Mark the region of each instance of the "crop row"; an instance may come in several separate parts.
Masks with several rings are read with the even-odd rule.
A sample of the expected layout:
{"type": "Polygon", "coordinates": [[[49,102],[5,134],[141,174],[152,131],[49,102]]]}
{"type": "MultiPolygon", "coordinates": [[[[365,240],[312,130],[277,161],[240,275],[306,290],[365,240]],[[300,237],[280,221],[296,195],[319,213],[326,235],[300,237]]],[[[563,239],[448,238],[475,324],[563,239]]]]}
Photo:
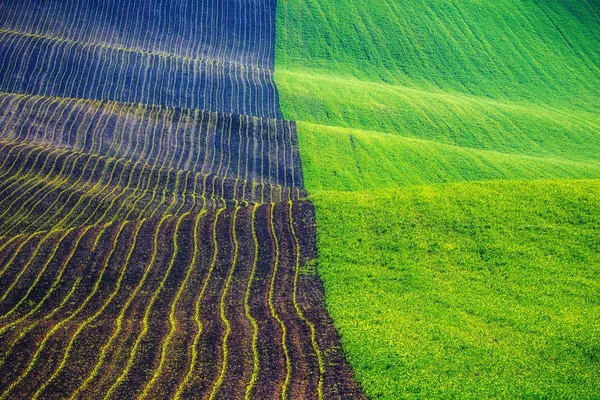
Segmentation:
{"type": "MultiPolygon", "coordinates": [[[[235,205],[239,202],[244,204],[294,200],[304,197],[303,189],[271,184],[262,179],[252,180],[224,175],[195,173],[177,170],[163,166],[155,166],[112,157],[92,155],[67,149],[7,141],[0,144],[0,236],[60,228],[66,228],[128,220],[137,220],[164,214],[177,215],[235,205]]],[[[218,169],[225,168],[224,157],[220,157],[218,169]]]]}
{"type": "Polygon", "coordinates": [[[65,98],[0,93],[0,140],[22,141],[72,149],[78,151],[110,157],[126,159],[155,167],[217,175],[226,178],[252,180],[301,188],[302,182],[295,124],[288,121],[187,109],[65,98]]]}
{"type": "Polygon", "coordinates": [[[91,43],[103,46],[182,58],[205,59],[228,62],[259,68],[272,69],[274,55],[275,15],[276,2],[272,0],[202,0],[196,1],[176,0],[165,2],[134,0],[124,2],[119,0],[89,1],[78,0],[62,1],[31,1],[5,0],[0,5],[0,29],[40,37],[53,37],[66,42],[91,43]]]}
{"type": "Polygon", "coordinates": [[[67,230],[59,230],[5,239],[0,244],[0,311],[0,399],[23,398],[346,398],[360,395],[338,343],[335,331],[324,308],[322,289],[319,278],[304,267],[315,255],[314,219],[311,203],[300,201],[228,208],[209,212],[191,213],[67,230]]]}
{"type": "Polygon", "coordinates": [[[221,60],[184,58],[101,45],[94,43],[85,43],[17,32],[0,30],[0,91],[4,92],[115,101],[187,108],[269,117],[279,117],[277,95],[271,71],[251,65],[241,65],[221,60]]]}

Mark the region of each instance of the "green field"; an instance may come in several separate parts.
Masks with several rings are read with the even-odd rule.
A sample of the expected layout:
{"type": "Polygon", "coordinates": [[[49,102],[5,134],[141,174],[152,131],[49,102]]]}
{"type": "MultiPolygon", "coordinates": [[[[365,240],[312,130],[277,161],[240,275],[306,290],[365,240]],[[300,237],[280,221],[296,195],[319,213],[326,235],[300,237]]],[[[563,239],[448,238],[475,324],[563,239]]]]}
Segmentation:
{"type": "Polygon", "coordinates": [[[600,117],[600,7],[596,1],[478,0],[413,1],[292,0],[278,3],[276,78],[284,117],[297,121],[304,180],[316,206],[319,260],[318,269],[325,285],[327,305],[342,338],[343,347],[367,396],[375,398],[594,398],[600,391],[598,382],[600,319],[600,117]]]}
{"type": "Polygon", "coordinates": [[[367,396],[376,398],[594,398],[600,391],[598,372],[600,360],[600,229],[600,180],[585,181],[557,181],[474,183],[444,185],[359,193],[328,192],[314,196],[319,232],[319,270],[326,287],[328,308],[340,332],[343,345],[367,396]]]}
{"type": "MultiPolygon", "coordinates": [[[[307,132],[312,142],[331,136],[331,126],[370,131],[370,135],[379,137],[366,147],[375,152],[386,146],[383,163],[403,157],[403,148],[383,133],[424,140],[422,146],[432,146],[438,143],[494,152],[477,154],[490,167],[455,175],[455,179],[447,179],[446,172],[434,167],[444,178],[438,181],[509,178],[545,178],[556,175],[548,171],[538,174],[529,169],[545,170],[549,162],[555,170],[558,160],[587,162],[588,167],[561,165],[559,177],[589,178],[592,169],[596,177],[600,149],[600,53],[594,50],[600,46],[600,14],[594,2],[537,2],[529,0],[504,2],[480,1],[448,1],[425,2],[390,0],[374,2],[315,0],[281,2],[278,8],[276,79],[285,118],[314,124],[300,126],[300,141],[307,132]],[[503,173],[506,159],[495,153],[539,157],[527,160],[528,168],[503,173]]],[[[303,157],[317,174],[306,173],[314,188],[350,189],[345,181],[332,182],[329,176],[348,166],[348,157],[352,157],[352,136],[366,136],[345,134],[345,138],[337,134],[336,146],[302,146],[303,157]],[[326,160],[321,156],[325,150],[329,154],[326,160]]],[[[429,167],[414,174],[401,174],[399,182],[431,182],[429,167]]],[[[461,169],[463,159],[441,158],[452,169],[461,169]]],[[[389,180],[390,172],[384,167],[378,169],[376,180],[389,180]]],[[[365,188],[373,187],[369,179],[365,179],[365,188]]]]}

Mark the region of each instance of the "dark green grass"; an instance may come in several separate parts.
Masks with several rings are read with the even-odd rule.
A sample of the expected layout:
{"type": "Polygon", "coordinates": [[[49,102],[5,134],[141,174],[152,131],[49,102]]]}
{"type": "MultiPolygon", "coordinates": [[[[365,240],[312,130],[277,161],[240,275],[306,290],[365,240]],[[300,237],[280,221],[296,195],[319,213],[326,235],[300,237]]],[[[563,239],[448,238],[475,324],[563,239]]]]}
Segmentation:
{"type": "Polygon", "coordinates": [[[317,211],[320,276],[324,279],[328,307],[340,332],[344,348],[367,395],[373,398],[474,398],[596,398],[600,390],[600,228],[600,180],[585,181],[485,182],[410,188],[375,192],[326,192],[313,196],[317,211]]]}

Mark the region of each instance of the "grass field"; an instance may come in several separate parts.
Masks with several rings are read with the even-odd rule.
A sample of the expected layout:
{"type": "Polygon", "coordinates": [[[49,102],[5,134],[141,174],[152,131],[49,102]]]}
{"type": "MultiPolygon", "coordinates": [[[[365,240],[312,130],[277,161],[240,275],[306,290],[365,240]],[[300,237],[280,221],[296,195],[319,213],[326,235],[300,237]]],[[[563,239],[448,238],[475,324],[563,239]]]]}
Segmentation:
{"type": "MultiPolygon", "coordinates": [[[[513,1],[503,3],[446,1],[431,3],[395,0],[373,3],[355,1],[298,0],[279,5],[278,12],[276,78],[284,116],[302,123],[300,141],[330,141],[331,126],[380,133],[368,144],[363,140],[361,144],[366,152],[382,154],[381,147],[389,147],[383,154],[383,160],[397,159],[402,151],[393,139],[380,134],[384,133],[476,150],[486,150],[504,154],[540,157],[550,160],[528,160],[532,168],[519,168],[504,174],[505,158],[492,154],[484,157],[491,168],[463,174],[452,180],[479,179],[552,177],[551,172],[539,173],[558,160],[589,162],[595,170],[600,156],[600,61],[593,49],[599,46],[599,14],[593,2],[536,2],[531,0],[513,1]]],[[[336,146],[302,146],[302,157],[310,163],[319,159],[318,172],[306,174],[316,188],[347,189],[346,181],[331,179],[341,168],[346,168],[358,135],[336,135],[336,146]],[[323,151],[331,155],[330,161],[322,158],[323,151]]],[[[444,156],[446,168],[423,168],[396,181],[431,182],[430,175],[439,172],[448,181],[445,169],[456,170],[462,167],[462,157],[451,160],[444,156]]],[[[589,178],[591,170],[584,167],[562,168],[559,177],[589,178]]],[[[383,166],[370,175],[376,181],[387,181],[393,173],[383,166]]],[[[372,187],[366,179],[364,188],[372,187]]]]}
{"type": "Polygon", "coordinates": [[[600,319],[600,181],[509,181],[414,187],[405,189],[354,193],[327,192],[313,196],[317,211],[319,271],[325,283],[328,308],[340,332],[342,343],[366,395],[372,398],[564,398],[594,399],[600,391],[598,378],[600,319]]]}
{"type": "Polygon", "coordinates": [[[341,335],[345,352],[367,397],[377,398],[594,398],[600,390],[597,380],[600,309],[598,303],[599,230],[600,118],[600,11],[597,2],[585,0],[437,1],[387,0],[372,2],[349,0],[293,0],[278,5],[275,75],[284,117],[296,120],[304,180],[316,206],[319,272],[325,284],[327,306],[341,335]]]}
{"type": "Polygon", "coordinates": [[[332,74],[358,80],[453,94],[467,94],[499,100],[526,102],[530,101],[596,112],[600,106],[598,98],[598,68],[600,56],[596,50],[600,31],[600,17],[595,0],[562,1],[512,0],[506,2],[445,0],[432,2],[416,2],[412,0],[383,0],[377,3],[352,0],[295,0],[280,3],[278,9],[276,64],[278,69],[318,76],[332,74]]]}

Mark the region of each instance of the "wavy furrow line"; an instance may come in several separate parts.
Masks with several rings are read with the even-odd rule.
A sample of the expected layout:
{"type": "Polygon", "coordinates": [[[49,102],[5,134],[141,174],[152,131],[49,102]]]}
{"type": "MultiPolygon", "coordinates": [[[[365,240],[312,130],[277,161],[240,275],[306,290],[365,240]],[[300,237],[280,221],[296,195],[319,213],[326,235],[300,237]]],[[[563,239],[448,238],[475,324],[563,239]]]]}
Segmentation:
{"type": "MultiPolygon", "coordinates": [[[[0,211],[12,215],[1,227],[1,232],[6,235],[16,231],[26,232],[51,226],[70,227],[95,223],[108,223],[120,219],[137,219],[150,217],[160,209],[169,211],[185,208],[192,200],[192,195],[210,199],[211,206],[203,201],[202,205],[210,209],[225,204],[234,204],[236,196],[244,202],[257,202],[267,198],[276,201],[295,199],[294,195],[304,195],[299,191],[283,190],[278,186],[267,185],[261,186],[245,184],[245,180],[226,176],[217,184],[208,187],[215,191],[207,193],[198,184],[201,176],[177,171],[137,165],[125,160],[97,157],[81,154],[65,153],[55,160],[45,176],[40,177],[34,172],[23,175],[21,184],[7,189],[7,198],[0,202],[0,211]],[[11,192],[18,198],[28,195],[29,199],[25,204],[9,200],[11,192]],[[147,208],[136,208],[143,202],[147,208]],[[257,190],[249,192],[250,187],[257,190]],[[157,192],[159,186],[163,191],[157,192]]],[[[48,158],[45,151],[39,152],[35,151],[26,159],[18,163],[25,169],[31,158],[40,162],[48,158]]],[[[0,152],[14,145],[0,146],[0,152]]],[[[213,176],[212,180],[216,182],[217,177],[213,176]]]]}
{"type": "MultiPolygon", "coordinates": [[[[23,139],[93,153],[99,153],[143,160],[153,160],[177,157],[178,166],[186,159],[185,169],[197,168],[198,164],[190,165],[189,159],[197,156],[193,153],[205,151],[214,152],[219,150],[214,146],[227,139],[230,129],[235,134],[233,144],[225,150],[229,153],[237,154],[241,157],[251,157],[258,166],[263,158],[271,159],[281,170],[293,168],[298,164],[297,142],[282,139],[294,134],[295,126],[287,121],[238,114],[203,112],[197,110],[107,102],[40,96],[24,96],[2,93],[0,99],[7,100],[7,106],[0,111],[2,132],[0,138],[12,140],[23,139]],[[258,153],[252,147],[250,152],[240,152],[236,143],[240,140],[260,140],[264,135],[264,129],[270,127],[269,135],[282,137],[279,151],[291,153],[292,160],[274,158],[275,151],[258,153]],[[158,152],[162,152],[162,156],[142,153],[139,142],[148,142],[148,137],[139,135],[141,129],[153,129],[155,125],[161,136],[160,144],[156,143],[158,152]],[[205,135],[213,146],[201,147],[205,135]]],[[[269,181],[292,185],[291,179],[277,181],[276,177],[268,176],[269,181]]],[[[258,176],[254,168],[251,175],[258,176]]],[[[236,174],[243,173],[239,169],[236,174]]]]}
{"type": "Polygon", "coordinates": [[[192,351],[191,360],[188,368],[183,380],[177,389],[174,398],[176,399],[180,399],[188,383],[194,374],[194,369],[198,361],[199,356],[198,351],[198,345],[203,331],[204,325],[200,318],[200,308],[210,280],[216,265],[218,255],[217,230],[217,226],[220,214],[225,210],[221,209],[215,214],[212,229],[212,252],[211,261],[209,265],[208,270],[194,305],[194,319],[196,326],[196,334],[192,346],[192,351]]]}
{"type": "Polygon", "coordinates": [[[259,242],[257,237],[255,224],[256,218],[256,213],[258,206],[255,205],[252,209],[251,222],[251,229],[253,242],[254,252],[250,275],[248,281],[244,296],[244,309],[246,318],[250,321],[252,328],[251,348],[252,352],[252,374],[249,381],[246,386],[244,397],[246,400],[250,399],[250,397],[258,379],[258,375],[260,368],[260,359],[258,351],[258,324],[255,318],[252,316],[250,304],[250,295],[252,283],[254,280],[256,273],[259,255],[259,242]]]}
{"type": "MultiPolygon", "coordinates": [[[[65,368],[73,349],[74,343],[83,330],[99,316],[111,302],[120,288],[126,269],[122,268],[115,286],[114,290],[110,292],[102,306],[92,315],[84,320],[77,328],[70,338],[68,343],[65,348],[62,358],[56,369],[48,379],[38,388],[33,397],[34,399],[39,397],[44,391],[60,374],[65,368]]],[[[73,319],[85,310],[86,306],[99,291],[100,286],[109,268],[109,262],[112,258],[115,252],[117,243],[127,223],[122,223],[119,227],[115,235],[111,240],[112,244],[104,260],[99,278],[95,282],[91,292],[80,306],[68,319],[73,319]]],[[[97,246],[97,241],[94,245],[94,250],[97,246]]],[[[98,235],[98,241],[102,236],[98,235]]],[[[138,229],[142,225],[138,224],[138,229]]]]}
{"type": "Polygon", "coordinates": [[[361,398],[323,305],[322,289],[316,276],[301,272],[303,267],[314,255],[314,217],[304,191],[295,123],[282,120],[273,76],[275,0],[214,0],[154,2],[145,0],[88,2],[77,0],[25,3],[9,0],[0,3],[0,266],[0,398],[204,398],[361,398]]]}
{"type": "Polygon", "coordinates": [[[323,386],[324,382],[323,377],[325,373],[325,364],[322,352],[317,341],[317,331],[315,326],[310,320],[306,318],[298,302],[298,283],[301,265],[301,259],[300,244],[294,227],[293,206],[293,202],[289,201],[288,217],[290,232],[293,239],[295,252],[294,271],[292,298],[296,315],[310,328],[310,339],[311,345],[316,355],[318,362],[318,374],[317,395],[319,399],[324,399],[323,386]]]}
{"type": "Polygon", "coordinates": [[[103,3],[101,7],[80,2],[42,4],[33,12],[16,1],[4,1],[2,29],[17,32],[36,37],[54,37],[64,41],[74,41],[80,43],[91,43],[142,52],[150,52],[184,58],[200,57],[214,59],[216,63],[233,62],[272,68],[274,32],[272,28],[275,2],[244,2],[208,0],[192,3],[177,1],[163,5],[158,15],[151,13],[152,4],[138,0],[134,0],[128,8],[118,1],[110,0],[103,3]],[[233,26],[228,25],[233,21],[233,26]]]}
{"type": "MultiPolygon", "coordinates": [[[[189,282],[196,264],[199,251],[198,239],[200,222],[204,213],[197,215],[194,219],[194,225],[192,233],[194,245],[194,249],[191,260],[186,270],[184,278],[181,284],[178,288],[173,301],[171,304],[169,312],[169,331],[161,347],[160,356],[157,368],[153,373],[151,380],[145,386],[140,397],[142,399],[148,397],[163,374],[165,374],[165,364],[168,362],[167,355],[168,350],[171,345],[180,323],[175,316],[182,297],[183,293],[189,282]]],[[[180,251],[180,247],[175,237],[173,243],[175,251],[171,263],[175,262],[175,257],[180,251]]],[[[189,213],[184,215],[189,215],[189,213]]]]}
{"type": "MultiPolygon", "coordinates": [[[[10,277],[11,283],[6,289],[3,289],[3,293],[0,299],[0,303],[7,304],[6,300],[13,289],[21,283],[21,278],[27,273],[34,262],[39,255],[41,249],[46,243],[55,233],[55,231],[50,231],[41,239],[29,257],[24,266],[20,267],[17,275],[13,277],[10,277]]],[[[49,263],[54,257],[60,244],[71,231],[64,231],[55,241],[55,243],[51,250],[50,257],[47,257],[47,261],[41,269],[35,276],[34,280],[29,285],[24,295],[6,312],[0,315],[0,323],[2,322],[14,313],[25,301],[29,296],[43,275],[49,263]]],[[[0,328],[0,334],[1,334],[12,325],[8,325],[0,328]]]]}
{"type": "Polygon", "coordinates": [[[268,295],[268,303],[271,315],[277,322],[281,330],[281,339],[280,343],[285,357],[285,378],[281,388],[281,398],[284,399],[288,398],[288,393],[290,381],[292,374],[292,370],[291,359],[287,343],[287,328],[283,322],[282,318],[278,314],[275,306],[274,299],[275,283],[280,265],[280,256],[279,243],[276,232],[274,220],[275,204],[272,202],[269,217],[269,226],[271,234],[271,239],[274,245],[274,264],[271,276],[270,285],[268,295]]]}
{"type": "MultiPolygon", "coordinates": [[[[124,304],[120,307],[120,311],[116,320],[114,331],[106,343],[102,347],[98,358],[92,370],[83,381],[75,390],[70,397],[72,399],[77,397],[82,391],[86,389],[89,384],[97,375],[107,355],[107,351],[115,340],[122,328],[124,314],[127,310],[146,279],[151,266],[149,263],[143,271],[143,276],[134,290],[127,298],[124,304]]],[[[123,274],[131,261],[131,257],[136,246],[139,233],[145,221],[141,221],[134,235],[133,234],[132,244],[129,249],[122,268],[123,274]]],[[[158,234],[160,227],[166,218],[165,216],[157,226],[154,235],[158,234]]]]}
{"type": "MultiPolygon", "coordinates": [[[[120,374],[105,394],[105,399],[110,399],[112,395],[123,383],[128,376],[131,370],[139,350],[140,345],[148,333],[149,329],[149,319],[150,313],[159,295],[164,291],[166,282],[170,275],[174,265],[178,249],[176,244],[180,226],[183,216],[178,218],[176,223],[172,241],[173,242],[174,250],[167,268],[162,277],[158,286],[154,291],[145,310],[142,321],[142,329],[135,341],[132,348],[129,352],[129,356],[125,367],[121,370],[120,374]]],[[[151,268],[157,263],[160,245],[158,241],[159,237],[160,227],[167,217],[163,217],[160,222],[156,231],[154,238],[152,257],[148,267],[151,268]]],[[[143,392],[142,397],[146,394],[143,392]]]]}
{"type": "MultiPolygon", "coordinates": [[[[8,327],[13,326],[17,323],[22,321],[35,313],[42,307],[55,291],[59,289],[59,284],[62,283],[62,279],[67,267],[73,258],[83,238],[92,227],[88,227],[83,229],[78,233],[71,250],[64,261],[63,261],[58,274],[51,287],[36,307],[31,310],[26,314],[18,319],[3,327],[3,331],[8,327]]],[[[15,387],[21,383],[31,372],[36,364],[39,357],[46,345],[47,340],[56,330],[60,328],[61,324],[56,324],[44,337],[27,366],[26,370],[17,377],[4,391],[0,396],[0,399],[6,399],[15,387]]],[[[68,294],[62,299],[61,303],[39,321],[36,323],[41,323],[45,320],[49,320],[63,308],[69,300],[77,288],[81,280],[80,276],[73,284],[68,294]]]]}
{"type": "Polygon", "coordinates": [[[248,69],[270,74],[275,72],[271,69],[264,68],[253,64],[244,65],[229,59],[220,59],[196,58],[163,52],[157,52],[141,49],[122,47],[116,47],[109,44],[101,43],[91,43],[60,37],[56,37],[47,35],[3,29],[0,29],[0,35],[14,36],[34,39],[51,41],[62,44],[67,44],[73,47],[90,48],[109,50],[115,50],[126,53],[140,54],[168,59],[177,59],[184,63],[194,63],[203,64],[206,66],[214,64],[218,68],[224,69],[228,67],[232,69],[248,69]]]}
{"type": "Polygon", "coordinates": [[[236,207],[234,211],[233,218],[231,225],[231,233],[234,245],[233,254],[231,265],[226,279],[224,288],[221,294],[219,304],[219,314],[221,321],[225,328],[222,343],[221,368],[216,381],[210,392],[209,400],[213,400],[217,395],[222,386],[228,369],[229,355],[228,341],[231,334],[231,324],[226,314],[226,308],[225,301],[231,286],[233,276],[238,263],[239,249],[239,242],[236,233],[236,226],[238,213],[240,208],[236,207]]]}
{"type": "MultiPolygon", "coordinates": [[[[3,128],[3,140],[21,140],[66,148],[88,153],[133,160],[148,163],[154,166],[158,161],[164,164],[167,159],[170,166],[177,165],[177,170],[185,162],[185,169],[208,174],[217,172],[198,162],[199,158],[212,158],[213,154],[202,154],[207,153],[223,152],[235,159],[248,161],[243,164],[233,163],[231,174],[244,179],[262,179],[287,186],[301,187],[301,176],[299,172],[299,160],[294,125],[287,121],[239,115],[234,118],[232,114],[208,113],[210,118],[205,118],[205,113],[171,108],[128,105],[111,102],[101,102],[34,96],[16,101],[1,114],[0,124],[3,128]],[[265,151],[264,145],[258,146],[267,134],[269,145],[265,151]],[[269,165],[269,170],[265,177],[264,164],[269,165]],[[278,148],[271,146],[271,135],[278,148]],[[58,129],[62,130],[60,135],[53,133],[58,129]],[[151,136],[140,132],[151,131],[151,136]],[[197,159],[192,165],[190,159],[197,159]]],[[[0,96],[15,97],[5,94],[0,96]]]]}
{"type": "Polygon", "coordinates": [[[46,289],[41,303],[48,303],[52,294],[54,307],[36,306],[21,317],[19,333],[0,346],[5,361],[28,360],[17,376],[9,374],[2,392],[5,398],[12,397],[31,376],[39,383],[23,392],[29,398],[45,398],[59,391],[72,398],[89,397],[116,398],[127,392],[142,398],[161,396],[180,398],[263,397],[269,391],[268,397],[295,398],[304,396],[323,398],[355,389],[337,343],[334,331],[322,306],[313,303],[322,300],[311,280],[316,278],[302,274],[302,264],[313,255],[307,249],[315,240],[305,236],[312,226],[311,208],[307,202],[285,202],[227,209],[201,214],[185,213],[178,217],[165,216],[135,224],[119,224],[64,232],[44,244],[44,235],[33,236],[27,248],[46,248],[28,268],[35,268],[30,281],[38,278],[52,265],[54,283],[46,289]],[[81,267],[71,271],[75,255],[85,250],[94,261],[90,277],[77,277],[81,267]],[[63,239],[62,251],[52,252],[58,238],[63,239]],[[36,346],[24,338],[32,335],[40,338],[36,346]],[[65,282],[58,299],[52,293],[57,291],[59,282],[65,282]],[[90,345],[97,350],[85,352],[90,345]],[[193,248],[189,255],[183,249],[193,248]]]}
{"type": "Polygon", "coordinates": [[[258,67],[172,57],[165,57],[159,54],[100,45],[91,45],[74,41],[59,40],[46,36],[16,33],[4,30],[0,32],[0,59],[5,61],[0,67],[0,74],[4,77],[0,82],[0,90],[6,92],[139,103],[188,108],[199,108],[210,111],[233,112],[237,114],[250,114],[268,117],[279,117],[278,108],[272,108],[277,95],[274,84],[264,85],[261,75],[272,75],[271,71],[258,67]],[[231,98],[234,92],[251,99],[245,109],[229,109],[234,103],[231,98]],[[133,85],[146,89],[139,91],[126,90],[133,85]],[[243,91],[234,86],[244,81],[243,91]],[[73,76],[78,76],[77,84],[68,78],[73,76]],[[94,86],[93,82],[103,82],[94,86]]]}

